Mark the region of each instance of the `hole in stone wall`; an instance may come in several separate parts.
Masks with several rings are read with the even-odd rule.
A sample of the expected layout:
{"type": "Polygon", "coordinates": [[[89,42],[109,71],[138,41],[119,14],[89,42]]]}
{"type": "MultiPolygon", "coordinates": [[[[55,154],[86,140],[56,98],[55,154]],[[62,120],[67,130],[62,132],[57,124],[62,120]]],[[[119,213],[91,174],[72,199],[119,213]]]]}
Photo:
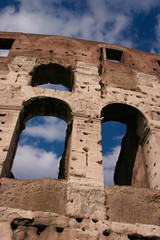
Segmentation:
{"type": "Polygon", "coordinates": [[[109,230],[105,230],[104,232],[103,230],[103,235],[105,236],[109,236],[110,235],[110,231],[109,230]]]}
{"type": "Polygon", "coordinates": [[[42,88],[46,88],[58,90],[63,91],[72,91],[74,83],[73,78],[73,70],[71,66],[70,66],[66,68],[58,64],[54,63],[51,63],[47,64],[43,64],[34,68],[32,72],[30,74],[32,77],[31,82],[31,86],[37,86],[42,88]]]}
{"type": "MultiPolygon", "coordinates": [[[[18,234],[16,234],[17,232],[20,233],[20,239],[26,239],[28,236],[27,231],[29,231],[29,229],[34,229],[36,230],[36,234],[39,236],[47,227],[46,225],[40,224],[34,224],[34,219],[21,218],[19,219],[18,218],[14,219],[11,223],[11,227],[13,232],[13,234],[15,236],[18,234]],[[24,238],[22,237],[23,235],[24,237],[24,238]],[[16,231],[17,230],[19,231],[16,231]]],[[[33,234],[32,237],[34,238],[33,234]]],[[[13,238],[15,239],[14,237],[13,238]]]]}
{"type": "Polygon", "coordinates": [[[92,219],[93,222],[96,223],[99,221],[96,219],[92,219]]]}
{"type": "Polygon", "coordinates": [[[9,54],[11,48],[14,41],[14,39],[8,39],[0,38],[0,57],[7,57],[9,54]]]}
{"type": "Polygon", "coordinates": [[[122,54],[123,52],[119,50],[114,49],[106,48],[106,60],[116,62],[121,62],[122,54]]]}
{"type": "Polygon", "coordinates": [[[142,236],[144,235],[136,234],[129,234],[128,237],[128,239],[133,240],[159,240],[160,238],[154,236],[148,237],[142,236]]]}
{"type": "Polygon", "coordinates": [[[160,60],[157,60],[159,67],[160,65],[160,60]]]}
{"type": "Polygon", "coordinates": [[[56,230],[58,233],[62,233],[64,229],[65,228],[57,227],[56,226],[56,230]]]}
{"type": "Polygon", "coordinates": [[[31,226],[34,220],[34,219],[20,218],[21,219],[16,218],[11,222],[11,226],[12,230],[16,230],[19,226],[27,226],[25,227],[31,226]]]}
{"type": "Polygon", "coordinates": [[[113,180],[116,163],[117,162],[121,147],[122,138],[124,137],[126,130],[126,125],[119,122],[111,121],[110,121],[102,124],[102,142],[101,140],[102,148],[103,162],[104,182],[105,185],[114,185],[114,180],[113,180]]]}
{"type": "Polygon", "coordinates": [[[81,223],[83,220],[83,218],[75,218],[78,223],[81,223]]]}
{"type": "MultiPolygon", "coordinates": [[[[118,157],[114,173],[114,183],[117,185],[131,185],[132,183],[132,179],[134,179],[134,183],[136,182],[135,178],[138,178],[138,174],[134,169],[134,165],[138,160],[143,161],[142,158],[142,153],[143,152],[139,151],[139,147],[140,135],[142,134],[143,130],[146,125],[146,120],[140,111],[137,109],[133,107],[126,104],[114,103],[116,104],[110,104],[106,106],[102,109],[101,115],[103,118],[103,122],[114,121],[118,121],[123,124],[126,124],[127,128],[125,136],[123,137],[121,150],[120,151],[119,157],[118,157]],[[138,151],[139,155],[136,155],[138,151]]],[[[143,185],[146,181],[146,176],[144,175],[141,179],[139,185],[143,185]]],[[[104,168],[104,172],[108,163],[109,167],[108,168],[110,167],[109,163],[109,160],[107,164],[107,159],[106,159],[104,168]]],[[[118,152],[120,148],[120,147],[114,149],[113,153],[111,155],[115,154],[116,150],[118,152]]],[[[142,163],[141,167],[143,171],[144,164],[142,163]]],[[[113,169],[112,164],[110,169],[109,170],[113,169]]],[[[121,134],[122,136],[125,132],[125,131],[121,134]]],[[[109,173],[104,173],[109,175],[109,173]]],[[[113,161],[111,160],[110,160],[111,163],[113,161]]]]}
{"type": "Polygon", "coordinates": [[[61,158],[62,154],[64,150],[64,146],[67,123],[64,121],[54,117],[44,116],[40,116],[38,117],[34,117],[30,119],[30,120],[26,122],[26,129],[22,132],[18,146],[12,170],[14,177],[18,179],[34,179],[43,177],[47,177],[58,178],[58,174],[59,162],[61,158]]]}
{"type": "Polygon", "coordinates": [[[44,225],[40,224],[42,225],[35,225],[33,226],[37,228],[37,235],[40,235],[47,227],[48,226],[44,225]]]}

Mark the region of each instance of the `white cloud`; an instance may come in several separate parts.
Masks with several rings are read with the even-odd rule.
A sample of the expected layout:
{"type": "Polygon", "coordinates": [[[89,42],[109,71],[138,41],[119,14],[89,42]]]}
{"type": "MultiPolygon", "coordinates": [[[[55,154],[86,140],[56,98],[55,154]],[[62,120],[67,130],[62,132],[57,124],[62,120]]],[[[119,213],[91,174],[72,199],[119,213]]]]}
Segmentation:
{"type": "Polygon", "coordinates": [[[44,177],[48,177],[57,178],[58,174],[58,170],[59,160],[56,155],[52,152],[48,152],[42,149],[33,147],[28,145],[22,145],[24,146],[19,146],[16,154],[16,158],[14,160],[14,164],[12,169],[13,175],[14,173],[15,178],[22,179],[31,179],[44,177]]]}
{"type": "Polygon", "coordinates": [[[104,181],[105,185],[114,185],[113,179],[114,171],[118,157],[120,152],[121,146],[117,146],[113,148],[112,151],[103,156],[103,160],[104,176],[104,181]]]}
{"type": "Polygon", "coordinates": [[[122,140],[122,139],[124,135],[120,135],[120,136],[113,137],[113,140],[118,140],[118,141],[122,140]]]}
{"type": "Polygon", "coordinates": [[[121,42],[121,44],[124,40],[126,44],[131,46],[132,44],[129,38],[127,41],[123,38],[122,31],[128,26],[130,22],[129,17],[121,13],[116,13],[108,8],[108,2],[107,4],[102,0],[100,5],[98,0],[87,0],[88,8],[81,13],[77,11],[74,13],[72,10],[65,7],[61,4],[61,1],[47,0],[46,1],[40,0],[19,0],[20,6],[18,11],[13,7],[8,7],[4,9],[0,13],[0,18],[4,20],[0,22],[0,27],[1,31],[13,31],[34,33],[49,34],[62,35],[71,36],[100,41],[107,41],[112,43],[121,42]],[[109,27],[106,28],[107,24],[109,27]]]}
{"type": "Polygon", "coordinates": [[[29,125],[23,132],[24,136],[40,137],[41,138],[46,139],[44,140],[50,142],[55,141],[64,141],[65,139],[66,130],[67,124],[62,120],[52,117],[43,117],[43,123],[37,123],[37,125],[29,125]]]}
{"type": "Polygon", "coordinates": [[[0,27],[1,31],[9,31],[48,34],[52,34],[65,36],[78,37],[86,39],[108,42],[127,46],[128,47],[135,47],[135,44],[131,41],[132,36],[126,38],[123,33],[129,28],[131,28],[134,18],[135,13],[145,12],[146,13],[153,8],[160,6],[159,0],[123,0],[123,2],[120,0],[104,1],[106,0],[88,0],[83,2],[79,1],[51,0],[16,0],[19,5],[18,10],[11,5],[0,11],[0,27]],[[65,7],[69,5],[74,6],[75,10],[65,7]]]}

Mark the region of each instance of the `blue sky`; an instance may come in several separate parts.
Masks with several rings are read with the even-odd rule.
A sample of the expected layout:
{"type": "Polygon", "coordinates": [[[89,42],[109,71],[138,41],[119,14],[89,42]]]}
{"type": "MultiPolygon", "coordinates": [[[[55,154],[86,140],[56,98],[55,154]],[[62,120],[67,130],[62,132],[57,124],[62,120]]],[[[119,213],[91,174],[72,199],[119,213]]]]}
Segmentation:
{"type": "MultiPolygon", "coordinates": [[[[160,0],[69,0],[8,0],[4,1],[0,0],[0,31],[4,31],[58,35],[80,38],[111,43],[155,53],[160,54],[160,0]]],[[[64,143],[61,138],[51,140],[43,135],[37,135],[33,128],[38,130],[37,125],[41,130],[46,127],[47,118],[42,119],[33,119],[26,124],[30,126],[22,134],[16,157],[14,168],[15,177],[21,177],[15,172],[19,170],[24,177],[26,171],[33,172],[27,169],[26,162],[34,161],[35,169],[39,166],[39,174],[49,171],[47,165],[51,169],[54,164],[53,178],[57,171],[58,161],[63,151],[63,147],[64,143]],[[24,160],[22,160],[22,153],[25,153],[24,160]],[[21,167],[25,166],[24,173],[21,167]],[[43,163],[44,159],[48,159],[43,163]],[[41,168],[39,163],[41,160],[41,168]]],[[[118,126],[114,123],[108,123],[111,125],[102,125],[104,129],[102,134],[103,154],[105,174],[105,183],[109,184],[113,183],[111,179],[113,174],[113,169],[114,163],[120,148],[120,140],[125,131],[125,126],[118,126]],[[106,136],[110,136],[110,140],[106,140],[106,136]]],[[[57,120],[53,119],[48,121],[49,130],[59,126],[57,120]]],[[[62,122],[63,127],[64,135],[66,124],[62,122]]],[[[34,172],[28,177],[37,177],[34,172]]]]}
{"type": "Polygon", "coordinates": [[[159,44],[160,28],[160,0],[111,0],[42,0],[8,0],[0,2],[0,31],[10,31],[30,33],[36,33],[49,34],[62,35],[87,39],[112,43],[126,46],[146,51],[159,52],[160,50],[159,44]]]}

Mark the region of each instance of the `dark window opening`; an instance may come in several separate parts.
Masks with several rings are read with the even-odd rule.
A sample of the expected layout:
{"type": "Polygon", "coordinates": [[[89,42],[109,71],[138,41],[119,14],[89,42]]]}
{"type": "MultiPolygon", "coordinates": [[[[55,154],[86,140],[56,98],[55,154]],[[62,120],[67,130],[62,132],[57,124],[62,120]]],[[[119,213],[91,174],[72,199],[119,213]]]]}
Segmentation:
{"type": "Polygon", "coordinates": [[[108,48],[106,48],[106,60],[116,62],[121,62],[122,55],[122,51],[108,48]]]}
{"type": "Polygon", "coordinates": [[[72,126],[71,115],[71,110],[69,106],[63,101],[54,98],[46,97],[31,99],[24,103],[24,107],[21,113],[17,122],[12,141],[9,147],[7,156],[3,166],[2,173],[2,177],[8,177],[26,179],[29,174],[29,170],[25,173],[28,166],[26,168],[27,160],[30,164],[32,175],[28,177],[29,179],[33,178],[46,177],[52,177],[61,179],[65,179],[68,177],[70,145],[71,139],[72,126]],[[18,141],[21,135],[18,153],[18,160],[20,164],[15,165],[15,161],[13,161],[16,154],[16,150],[18,145],[18,141]],[[24,175],[21,171],[21,167],[24,167],[24,175]],[[22,157],[24,157],[24,163],[22,163],[22,157]],[[20,172],[20,175],[19,175],[15,172],[20,172]],[[13,175],[12,172],[12,164],[13,166],[13,175]],[[49,171],[49,175],[45,174],[49,171]],[[26,122],[26,131],[25,129],[25,124],[26,122]],[[39,141],[41,137],[43,140],[39,141]],[[37,166],[39,162],[40,166],[37,166]],[[59,163],[59,169],[57,168],[59,163]],[[67,131],[66,129],[66,125],[67,125],[67,131]],[[53,118],[57,117],[58,119],[53,118]],[[35,169],[35,172],[32,170],[35,169]]]}
{"type": "MultiPolygon", "coordinates": [[[[118,158],[116,164],[114,172],[114,183],[117,185],[133,185],[133,178],[134,180],[138,178],[138,172],[134,171],[134,165],[138,163],[136,162],[142,161],[143,163],[143,159],[137,155],[138,150],[139,152],[140,136],[141,134],[143,129],[146,124],[146,120],[142,114],[135,108],[125,104],[110,104],[105,107],[102,110],[101,116],[104,118],[103,122],[113,121],[117,121],[123,124],[126,124],[126,132],[122,140],[120,153],[118,158]]],[[[144,186],[147,181],[145,174],[143,178],[142,178],[140,183],[138,183],[139,185],[144,186]]],[[[144,166],[142,162],[141,168],[145,167],[144,166]]],[[[105,162],[105,166],[110,163],[105,162]]],[[[105,134],[108,135],[107,131],[105,134]]],[[[117,150],[118,152],[118,149],[114,149],[117,150]]]]}
{"type": "Polygon", "coordinates": [[[160,65],[160,60],[157,60],[159,67],[160,65]]]}
{"type": "Polygon", "coordinates": [[[14,41],[14,39],[8,39],[0,38],[0,57],[6,57],[10,54],[9,53],[14,41]]]}
{"type": "Polygon", "coordinates": [[[73,78],[73,74],[72,67],[70,66],[66,68],[58,64],[54,63],[50,63],[46,65],[44,64],[34,68],[32,72],[30,74],[32,77],[31,82],[31,86],[38,86],[38,87],[54,89],[64,91],[72,91],[74,83],[73,78]]]}

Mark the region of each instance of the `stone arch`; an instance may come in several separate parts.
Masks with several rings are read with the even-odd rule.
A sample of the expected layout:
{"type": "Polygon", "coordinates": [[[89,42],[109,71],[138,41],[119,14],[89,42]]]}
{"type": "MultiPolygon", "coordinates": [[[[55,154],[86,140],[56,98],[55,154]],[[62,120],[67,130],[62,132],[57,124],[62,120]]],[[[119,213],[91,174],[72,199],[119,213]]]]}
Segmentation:
{"type": "MultiPolygon", "coordinates": [[[[134,165],[137,160],[138,162],[140,158],[143,163],[143,158],[141,150],[139,150],[139,147],[144,138],[145,132],[147,128],[147,120],[143,113],[139,110],[133,106],[121,103],[112,103],[103,107],[101,113],[101,117],[103,117],[103,122],[112,121],[118,121],[127,125],[127,130],[125,135],[122,140],[122,145],[119,157],[115,168],[114,179],[115,184],[120,185],[132,185],[133,179],[134,177],[134,179],[138,176],[133,176],[133,171],[134,165]],[[139,151],[140,152],[140,156],[138,157],[137,151],[138,152],[139,151]]],[[[142,162],[142,166],[144,173],[145,171],[144,176],[141,183],[139,183],[143,186],[148,186],[148,182],[144,165],[142,162]]]]}
{"type": "Polygon", "coordinates": [[[52,116],[57,117],[67,122],[68,126],[67,126],[65,142],[65,147],[64,152],[61,159],[59,169],[59,174],[58,178],[65,179],[68,177],[69,154],[70,144],[71,133],[72,129],[71,114],[71,109],[69,105],[65,102],[61,100],[55,98],[47,97],[35,97],[24,102],[23,107],[19,114],[19,117],[16,124],[13,136],[8,152],[7,157],[3,165],[2,173],[2,177],[10,177],[11,175],[11,171],[13,163],[13,161],[16,151],[21,132],[24,130],[25,126],[25,122],[32,118],[32,117],[39,116],[52,116]]]}
{"type": "Polygon", "coordinates": [[[72,91],[74,83],[73,73],[72,68],[71,66],[67,67],[65,67],[59,64],[55,63],[49,63],[47,64],[42,64],[36,67],[34,67],[30,74],[32,76],[31,81],[31,86],[36,86],[49,83],[51,84],[55,84],[62,85],[68,88],[70,92],[71,91],[72,91]]]}
{"type": "Polygon", "coordinates": [[[50,116],[54,116],[62,119],[67,122],[69,122],[71,118],[71,108],[69,105],[69,104],[62,100],[56,98],[48,97],[35,97],[33,98],[32,98],[23,103],[23,108],[21,112],[22,117],[24,120],[25,121],[29,120],[32,117],[37,116],[41,116],[45,115],[50,116]]]}

